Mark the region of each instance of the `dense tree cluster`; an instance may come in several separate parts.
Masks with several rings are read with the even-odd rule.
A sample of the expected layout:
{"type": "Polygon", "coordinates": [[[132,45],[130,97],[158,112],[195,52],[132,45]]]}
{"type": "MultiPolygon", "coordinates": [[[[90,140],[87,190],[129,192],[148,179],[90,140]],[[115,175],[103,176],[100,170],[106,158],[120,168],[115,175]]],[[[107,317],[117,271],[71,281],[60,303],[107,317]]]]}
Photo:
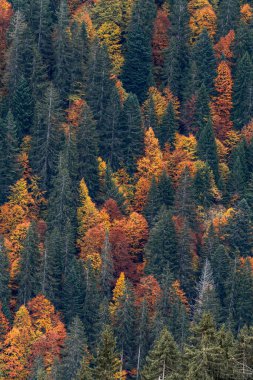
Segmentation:
{"type": "Polygon", "coordinates": [[[251,379],[253,375],[253,1],[242,0],[0,0],[0,379],[19,380],[224,380],[251,379]]]}

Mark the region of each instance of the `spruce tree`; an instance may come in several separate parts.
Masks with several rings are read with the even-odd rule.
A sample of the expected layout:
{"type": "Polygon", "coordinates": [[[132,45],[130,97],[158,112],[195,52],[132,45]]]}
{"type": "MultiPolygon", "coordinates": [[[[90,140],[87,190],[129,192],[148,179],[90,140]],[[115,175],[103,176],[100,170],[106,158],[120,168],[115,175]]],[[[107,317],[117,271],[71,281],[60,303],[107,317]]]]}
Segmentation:
{"type": "Polygon", "coordinates": [[[214,81],[216,74],[216,61],[212,44],[212,42],[208,33],[207,29],[204,29],[196,42],[193,47],[192,57],[196,63],[197,67],[197,79],[199,89],[203,84],[208,90],[209,94],[213,93],[214,87],[214,81]]]}
{"type": "Polygon", "coordinates": [[[119,132],[120,126],[121,106],[121,102],[118,90],[116,87],[113,87],[108,104],[105,110],[105,116],[104,125],[100,132],[100,148],[102,156],[106,161],[110,162],[113,170],[117,170],[119,167],[121,154],[120,151],[120,136],[119,132]]]}
{"type": "Polygon", "coordinates": [[[65,346],[62,353],[62,359],[59,371],[58,379],[67,380],[77,379],[77,375],[81,368],[82,363],[85,359],[88,360],[89,352],[88,354],[87,344],[84,327],[80,319],[78,317],[74,318],[69,327],[69,331],[65,342],[65,346]]]}
{"type": "Polygon", "coordinates": [[[252,61],[248,52],[246,52],[243,57],[238,60],[236,67],[234,82],[234,95],[233,99],[234,105],[234,118],[235,128],[239,129],[243,128],[251,119],[253,115],[253,78],[253,65],[252,61]]]}
{"type": "Polygon", "coordinates": [[[191,225],[195,223],[195,198],[193,186],[193,181],[190,174],[188,167],[186,167],[182,173],[180,177],[178,185],[175,196],[175,214],[183,218],[187,218],[190,224],[191,225]]]}
{"type": "Polygon", "coordinates": [[[165,205],[168,208],[172,207],[174,202],[174,190],[173,186],[172,181],[169,176],[170,175],[167,175],[166,171],[163,171],[160,177],[159,177],[157,185],[160,197],[161,203],[165,205]]]}
{"type": "Polygon", "coordinates": [[[94,377],[98,380],[110,380],[114,378],[116,373],[120,373],[120,362],[119,355],[116,350],[116,341],[113,334],[112,330],[109,326],[105,326],[105,327],[101,335],[100,341],[97,347],[97,354],[95,358],[94,367],[94,377]]]}
{"type": "Polygon", "coordinates": [[[220,36],[224,36],[232,29],[236,29],[238,21],[239,21],[240,13],[240,0],[233,0],[229,1],[225,0],[221,0],[219,4],[218,13],[218,35],[220,36]]]}
{"type": "Polygon", "coordinates": [[[172,103],[173,102],[169,102],[167,109],[163,117],[160,125],[159,126],[159,131],[158,135],[160,143],[162,148],[164,147],[166,143],[169,144],[169,145],[172,150],[174,147],[175,139],[175,135],[178,129],[178,123],[175,114],[174,107],[172,103]]]}
{"type": "Polygon", "coordinates": [[[154,225],[157,215],[159,212],[162,205],[161,197],[157,181],[155,177],[153,177],[151,183],[149,191],[147,196],[147,200],[144,209],[144,214],[150,226],[154,225]]]}
{"type": "Polygon", "coordinates": [[[98,164],[98,138],[96,128],[96,124],[89,106],[85,103],[82,111],[81,122],[79,127],[78,127],[76,139],[77,143],[78,159],[78,175],[79,179],[84,178],[87,185],[90,193],[93,197],[97,195],[99,183],[98,164]]]}
{"type": "Polygon", "coordinates": [[[128,30],[126,48],[125,63],[123,68],[122,77],[123,84],[127,92],[130,92],[136,95],[141,103],[146,99],[148,89],[152,83],[152,51],[151,42],[154,19],[155,19],[156,9],[154,0],[150,0],[146,1],[142,0],[137,0],[133,7],[132,18],[128,30]]]}
{"type": "Polygon", "coordinates": [[[137,97],[133,94],[130,94],[124,104],[121,117],[121,121],[119,129],[120,143],[120,163],[124,165],[131,174],[135,171],[137,158],[141,156],[143,152],[144,142],[144,135],[142,127],[141,112],[137,97]]]}
{"type": "Polygon", "coordinates": [[[212,125],[210,118],[209,119],[205,126],[202,130],[199,137],[198,142],[198,155],[200,159],[208,164],[212,170],[215,177],[216,182],[220,181],[219,180],[219,174],[218,159],[216,142],[212,125]]]}
{"type": "Polygon", "coordinates": [[[152,380],[161,379],[174,378],[173,375],[179,374],[180,370],[180,356],[178,348],[172,336],[166,328],[162,331],[160,336],[154,344],[153,348],[149,353],[146,360],[146,364],[142,372],[142,378],[145,380],[152,380]]]}
{"type": "Polygon", "coordinates": [[[39,270],[40,260],[39,241],[37,231],[37,225],[33,222],[30,226],[27,234],[21,254],[20,266],[19,281],[18,280],[19,286],[18,296],[20,304],[26,304],[32,298],[36,296],[39,290],[39,270]]]}
{"type": "Polygon", "coordinates": [[[213,173],[210,168],[209,165],[205,164],[200,164],[202,165],[198,165],[196,173],[194,179],[194,188],[196,192],[196,202],[200,205],[204,207],[210,207],[213,203],[215,200],[215,196],[214,191],[215,183],[213,173]]]}
{"type": "Polygon", "coordinates": [[[177,240],[175,228],[171,213],[164,208],[162,208],[159,214],[157,222],[151,230],[150,235],[148,242],[146,246],[147,264],[147,271],[159,277],[167,266],[168,264],[174,274],[178,274],[178,269],[177,240]]]}
{"type": "Polygon", "coordinates": [[[61,114],[59,105],[60,103],[58,95],[52,84],[50,84],[42,100],[36,107],[35,123],[32,136],[30,156],[31,163],[35,174],[39,176],[40,178],[43,189],[48,189],[51,184],[52,176],[56,174],[57,163],[58,159],[59,150],[62,140],[62,133],[60,129],[61,114]]]}
{"type": "Polygon", "coordinates": [[[196,108],[195,115],[196,123],[197,135],[198,137],[206,126],[210,119],[210,108],[209,106],[210,102],[210,98],[208,94],[208,91],[204,84],[202,84],[198,91],[196,95],[197,96],[196,101],[196,108]]]}
{"type": "Polygon", "coordinates": [[[9,307],[10,297],[11,295],[9,286],[10,276],[10,264],[5,247],[4,246],[2,238],[0,241],[0,301],[2,306],[2,310],[6,317],[10,317],[10,311],[9,307]]]}

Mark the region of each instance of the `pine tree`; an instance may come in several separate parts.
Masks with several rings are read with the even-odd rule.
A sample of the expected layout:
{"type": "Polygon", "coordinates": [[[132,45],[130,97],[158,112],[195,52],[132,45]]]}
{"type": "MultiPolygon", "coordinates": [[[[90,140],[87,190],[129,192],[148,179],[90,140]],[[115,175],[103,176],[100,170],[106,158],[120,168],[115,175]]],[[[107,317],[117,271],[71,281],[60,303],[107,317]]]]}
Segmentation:
{"type": "Polygon", "coordinates": [[[70,325],[68,334],[65,342],[65,346],[62,353],[63,356],[59,372],[59,379],[65,380],[74,380],[81,368],[82,363],[84,360],[88,360],[89,352],[88,354],[87,344],[84,327],[80,319],[77,317],[75,317],[70,325]]]}
{"type": "Polygon", "coordinates": [[[84,179],[89,189],[90,193],[92,197],[96,196],[98,191],[99,178],[98,169],[98,162],[97,158],[98,154],[98,138],[96,128],[96,122],[94,121],[92,113],[88,105],[85,102],[82,112],[81,122],[79,127],[78,127],[76,140],[77,138],[78,162],[78,167],[79,179],[85,178],[84,179]]]}
{"type": "Polygon", "coordinates": [[[211,120],[209,119],[205,126],[202,130],[199,137],[198,142],[198,155],[200,159],[208,164],[212,170],[214,174],[216,182],[220,181],[219,180],[219,170],[218,163],[217,148],[211,120]]]}
{"type": "Polygon", "coordinates": [[[110,327],[106,326],[103,331],[101,335],[100,341],[97,348],[97,354],[95,358],[94,376],[98,380],[110,380],[114,378],[116,374],[120,373],[121,364],[120,362],[119,355],[116,350],[116,341],[114,337],[113,333],[110,327]]]}
{"type": "Polygon", "coordinates": [[[175,135],[178,129],[178,123],[175,114],[174,107],[172,103],[173,102],[169,102],[167,109],[163,117],[160,125],[159,126],[159,131],[158,135],[160,143],[162,148],[164,147],[166,143],[169,144],[169,145],[172,150],[174,147],[175,139],[175,135]]]}
{"type": "Polygon", "coordinates": [[[30,226],[27,235],[21,254],[20,266],[19,281],[19,300],[20,304],[26,304],[32,298],[36,296],[39,289],[39,275],[38,271],[40,260],[40,256],[38,235],[36,229],[38,228],[34,222],[30,226]]]}
{"type": "Polygon", "coordinates": [[[146,246],[147,264],[147,269],[148,273],[155,274],[158,278],[162,274],[164,269],[169,265],[170,268],[174,274],[178,273],[178,264],[177,245],[177,241],[174,223],[172,219],[171,213],[164,208],[162,208],[159,214],[157,222],[151,230],[150,235],[148,242],[146,246]]]}
{"type": "Polygon", "coordinates": [[[160,337],[156,341],[152,349],[149,353],[146,360],[146,364],[142,372],[142,378],[145,380],[150,380],[173,378],[173,375],[178,375],[180,370],[179,358],[180,356],[178,348],[172,336],[169,331],[165,328],[161,333],[160,337]]]}
{"type": "Polygon", "coordinates": [[[130,94],[124,104],[121,117],[121,121],[119,130],[120,142],[120,163],[124,165],[128,170],[131,174],[135,171],[136,159],[142,155],[144,142],[144,134],[142,128],[142,124],[140,107],[136,95],[130,94]]]}
{"type": "Polygon", "coordinates": [[[253,115],[252,101],[253,87],[253,64],[248,52],[246,52],[243,57],[239,59],[236,66],[236,70],[235,74],[233,92],[234,90],[233,96],[234,110],[233,117],[236,128],[240,129],[248,123],[251,119],[253,115]]]}
{"type": "Polygon", "coordinates": [[[127,92],[130,92],[136,95],[141,103],[146,99],[148,89],[151,85],[152,81],[152,53],[151,42],[153,26],[156,10],[154,0],[142,1],[144,0],[138,0],[133,7],[132,18],[128,30],[126,48],[125,63],[123,68],[122,77],[123,84],[127,92]]]}

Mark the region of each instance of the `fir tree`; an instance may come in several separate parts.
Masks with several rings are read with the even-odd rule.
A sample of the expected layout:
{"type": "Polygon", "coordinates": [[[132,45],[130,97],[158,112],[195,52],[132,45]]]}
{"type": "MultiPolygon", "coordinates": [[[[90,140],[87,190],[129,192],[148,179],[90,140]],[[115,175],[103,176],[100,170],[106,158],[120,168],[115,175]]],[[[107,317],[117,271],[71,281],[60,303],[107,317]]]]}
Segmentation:
{"type": "Polygon", "coordinates": [[[230,0],[232,1],[221,0],[219,5],[218,14],[218,30],[219,36],[225,36],[230,30],[235,28],[237,25],[240,15],[240,1],[238,0],[230,0]]]}
{"type": "Polygon", "coordinates": [[[2,308],[3,313],[8,317],[10,316],[9,304],[10,300],[10,296],[11,296],[9,287],[10,275],[9,271],[10,269],[10,265],[8,257],[2,239],[0,242],[0,300],[2,308]]]}

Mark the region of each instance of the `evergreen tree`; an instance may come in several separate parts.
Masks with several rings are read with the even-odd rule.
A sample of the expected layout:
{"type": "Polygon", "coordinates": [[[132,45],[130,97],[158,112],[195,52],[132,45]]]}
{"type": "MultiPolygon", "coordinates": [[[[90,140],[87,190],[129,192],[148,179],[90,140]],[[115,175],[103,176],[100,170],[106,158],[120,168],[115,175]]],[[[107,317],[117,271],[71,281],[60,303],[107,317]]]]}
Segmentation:
{"type": "Polygon", "coordinates": [[[196,63],[197,67],[197,78],[199,89],[203,85],[207,88],[210,95],[214,89],[214,79],[216,75],[216,62],[212,42],[208,33],[207,29],[204,29],[196,42],[193,47],[193,58],[196,63]]]}
{"type": "Polygon", "coordinates": [[[120,127],[121,105],[120,97],[117,88],[113,87],[108,104],[105,110],[105,114],[104,127],[101,131],[100,141],[100,145],[102,156],[105,160],[111,164],[113,170],[117,170],[119,167],[121,154],[120,151],[120,136],[119,131],[120,127]]]}
{"type": "Polygon", "coordinates": [[[174,191],[171,179],[170,178],[166,173],[164,170],[158,180],[157,187],[158,185],[158,190],[160,195],[161,203],[165,205],[168,209],[169,208],[173,206],[174,198],[174,191]]]}
{"type": "Polygon", "coordinates": [[[34,103],[31,92],[31,88],[27,82],[27,81],[22,75],[17,84],[16,90],[14,94],[11,107],[12,107],[12,111],[17,128],[17,135],[20,140],[25,134],[29,133],[31,127],[33,122],[34,103]]]}
{"type": "Polygon", "coordinates": [[[0,119],[1,130],[0,143],[0,195],[1,202],[5,200],[8,194],[10,185],[13,185],[19,173],[18,157],[18,146],[16,125],[13,118],[11,111],[9,111],[5,119],[0,119]]]}
{"type": "Polygon", "coordinates": [[[253,65],[252,61],[248,52],[246,52],[243,57],[238,60],[236,67],[234,82],[234,122],[236,128],[240,129],[246,125],[251,119],[253,115],[253,98],[252,100],[253,92],[253,65]]]}
{"type": "Polygon", "coordinates": [[[137,0],[133,7],[132,18],[128,30],[126,48],[125,62],[122,74],[122,81],[127,92],[130,92],[136,95],[141,103],[146,99],[148,89],[152,82],[152,51],[151,42],[154,19],[155,19],[156,9],[154,0],[150,0],[146,1],[142,0],[137,0]]]}
{"type": "Polygon", "coordinates": [[[114,378],[116,374],[120,372],[120,362],[119,355],[116,350],[116,341],[114,337],[113,333],[110,327],[106,326],[103,331],[101,335],[100,341],[97,348],[97,354],[95,360],[94,377],[98,380],[110,380],[114,378]]]}
{"type": "Polygon", "coordinates": [[[85,102],[82,112],[81,122],[77,132],[76,141],[77,139],[78,161],[78,167],[79,179],[84,178],[87,185],[90,193],[93,197],[97,195],[99,183],[98,164],[97,155],[98,157],[98,138],[96,128],[96,122],[94,121],[92,113],[88,105],[85,102]]]}
{"type": "Polygon", "coordinates": [[[199,204],[204,207],[208,207],[212,205],[215,200],[215,183],[213,173],[210,168],[209,165],[205,164],[200,164],[202,165],[198,165],[196,173],[194,179],[194,186],[196,193],[196,202],[199,204]]]}
{"type": "Polygon", "coordinates": [[[176,191],[175,198],[175,214],[183,218],[187,218],[190,223],[190,224],[194,224],[195,220],[195,198],[193,190],[193,182],[188,168],[187,166],[181,175],[181,176],[179,180],[178,187],[176,191]]]}
{"type": "Polygon", "coordinates": [[[2,306],[2,310],[5,315],[5,316],[9,317],[10,315],[9,304],[10,300],[10,296],[11,296],[9,287],[10,275],[9,271],[10,269],[10,265],[6,250],[3,243],[2,239],[1,238],[0,245],[0,301],[2,306]]]}
{"type": "Polygon", "coordinates": [[[88,352],[86,338],[85,334],[84,327],[80,319],[77,317],[75,317],[70,325],[68,334],[65,342],[65,346],[62,353],[63,356],[59,371],[59,380],[74,380],[81,368],[82,363],[85,359],[88,360],[88,352]]]}
{"type": "Polygon", "coordinates": [[[62,141],[62,137],[60,129],[61,114],[60,111],[58,95],[52,84],[50,84],[41,103],[37,104],[34,130],[32,136],[31,149],[30,156],[32,167],[35,173],[40,177],[43,189],[48,189],[49,185],[51,185],[51,178],[56,172],[59,150],[62,141]]]}
{"type": "Polygon", "coordinates": [[[128,170],[132,174],[135,170],[136,162],[137,158],[141,156],[143,152],[144,142],[144,135],[142,127],[141,113],[140,108],[137,97],[132,94],[130,94],[124,104],[121,117],[121,121],[119,130],[120,142],[120,163],[124,165],[128,170]]]}
{"type": "Polygon", "coordinates": [[[117,204],[121,209],[123,212],[124,210],[124,204],[125,200],[123,194],[120,192],[116,182],[113,176],[112,170],[109,163],[107,165],[105,173],[103,185],[101,187],[102,196],[101,197],[103,201],[105,201],[109,199],[111,199],[115,200],[117,204]]]}
{"type": "Polygon", "coordinates": [[[160,336],[154,344],[154,346],[151,351],[150,351],[146,360],[146,364],[142,372],[142,378],[146,380],[152,380],[170,378],[174,378],[173,375],[178,375],[180,371],[180,367],[179,360],[180,356],[178,348],[172,336],[168,330],[164,329],[160,336]]]}
{"type": "Polygon", "coordinates": [[[178,264],[177,245],[177,241],[174,223],[172,219],[171,213],[164,208],[162,208],[158,216],[158,220],[154,226],[151,230],[150,235],[148,242],[146,246],[147,264],[147,269],[148,273],[155,274],[158,278],[162,274],[164,269],[169,265],[171,270],[174,274],[178,273],[178,264]]]}
{"type": "Polygon", "coordinates": [[[97,122],[97,128],[98,134],[100,137],[104,128],[104,119],[106,115],[106,110],[111,94],[113,87],[113,82],[110,77],[111,69],[111,65],[106,47],[103,44],[101,47],[99,43],[96,39],[91,47],[91,50],[88,68],[88,81],[89,85],[87,91],[87,100],[90,107],[92,111],[94,117],[97,122]]]}
{"type": "Polygon", "coordinates": [[[175,133],[177,132],[178,128],[178,123],[175,114],[174,107],[172,103],[173,102],[169,102],[167,109],[162,119],[161,123],[159,127],[159,133],[158,135],[160,143],[162,148],[164,147],[167,142],[172,150],[174,148],[175,138],[175,133]]]}
{"type": "Polygon", "coordinates": [[[69,24],[68,7],[66,0],[61,0],[57,14],[57,23],[55,28],[54,51],[54,82],[57,89],[59,93],[62,104],[66,103],[69,94],[71,81],[71,59],[70,61],[71,53],[71,49],[70,38],[69,34],[67,30],[69,24]]]}
{"type": "Polygon", "coordinates": [[[194,315],[194,319],[199,322],[204,313],[210,313],[217,321],[219,318],[219,312],[220,307],[217,296],[214,282],[212,269],[210,263],[208,259],[206,259],[202,272],[200,280],[197,287],[197,291],[198,293],[195,305],[194,315]]]}
{"type": "Polygon", "coordinates": [[[210,106],[209,108],[210,98],[207,89],[204,84],[202,84],[197,93],[196,104],[196,110],[195,115],[197,132],[197,136],[201,135],[200,134],[206,126],[210,119],[210,106]]]}
{"type": "Polygon", "coordinates": [[[24,244],[21,254],[20,266],[19,281],[19,300],[20,304],[26,304],[29,300],[37,295],[39,288],[39,272],[40,256],[38,235],[36,229],[38,228],[34,222],[30,226],[24,244]]]}
{"type": "Polygon", "coordinates": [[[198,142],[198,155],[200,159],[208,164],[212,170],[214,174],[217,183],[219,179],[219,172],[218,161],[217,148],[213,129],[212,124],[210,118],[202,130],[199,137],[198,142]]]}
{"type": "Polygon", "coordinates": [[[218,14],[218,32],[219,36],[225,36],[231,29],[235,29],[239,20],[240,14],[240,0],[230,0],[232,1],[221,0],[219,5],[218,14]]]}
{"type": "Polygon", "coordinates": [[[150,226],[155,224],[156,219],[157,215],[159,212],[162,205],[161,197],[157,182],[155,177],[153,177],[151,183],[147,198],[147,200],[144,209],[144,214],[150,226]]]}

